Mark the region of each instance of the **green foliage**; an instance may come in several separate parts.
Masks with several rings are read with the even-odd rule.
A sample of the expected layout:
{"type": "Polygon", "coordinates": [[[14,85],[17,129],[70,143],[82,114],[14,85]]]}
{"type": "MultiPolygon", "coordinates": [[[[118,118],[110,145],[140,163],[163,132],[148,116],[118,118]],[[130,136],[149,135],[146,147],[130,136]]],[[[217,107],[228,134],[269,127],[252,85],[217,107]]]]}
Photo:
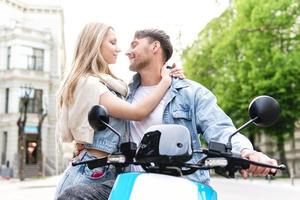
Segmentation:
{"type": "MultiPolygon", "coordinates": [[[[282,112],[280,121],[274,126],[263,130],[265,132],[276,137],[280,134],[284,134],[288,136],[293,134],[295,127],[295,123],[300,117],[300,4],[298,0],[236,0],[220,17],[213,20],[198,34],[198,37],[191,46],[185,49],[183,53],[183,60],[186,72],[188,77],[201,83],[213,91],[218,98],[219,104],[238,126],[247,121],[248,119],[247,111],[249,102],[255,97],[261,95],[269,95],[277,99],[281,107],[282,112]]],[[[253,125],[252,128],[246,130],[246,132],[259,131],[253,125]]]]}

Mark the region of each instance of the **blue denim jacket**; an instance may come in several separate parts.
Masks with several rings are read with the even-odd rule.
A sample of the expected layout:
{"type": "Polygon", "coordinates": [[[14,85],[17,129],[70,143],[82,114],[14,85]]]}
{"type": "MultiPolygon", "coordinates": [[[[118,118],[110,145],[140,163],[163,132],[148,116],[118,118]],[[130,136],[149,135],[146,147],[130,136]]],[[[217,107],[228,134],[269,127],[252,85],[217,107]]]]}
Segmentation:
{"type": "MultiPolygon", "coordinates": [[[[105,152],[109,153],[113,153],[117,151],[117,146],[119,143],[119,138],[114,132],[107,128],[104,130],[95,132],[93,142],[92,144],[85,144],[85,147],[88,148],[98,149],[105,152]]],[[[127,135],[128,137],[127,129],[127,125],[126,120],[121,119],[112,117],[109,117],[109,125],[122,134],[120,139],[120,143],[123,141],[127,141],[127,135]]],[[[112,90],[110,91],[121,98],[123,98],[118,94],[112,90]]]]}
{"type": "MultiPolygon", "coordinates": [[[[184,79],[184,80],[173,78],[171,86],[167,94],[167,101],[163,116],[163,124],[178,124],[183,125],[188,128],[191,134],[193,149],[198,150],[202,147],[199,138],[200,133],[208,143],[211,140],[227,143],[229,135],[236,130],[231,120],[217,104],[215,96],[206,88],[200,84],[190,80],[184,79]]],[[[253,149],[252,145],[248,139],[241,134],[237,134],[232,138],[233,152],[238,153],[238,155],[243,148],[253,149]]],[[[209,184],[209,171],[205,170],[198,170],[193,174],[186,177],[190,179],[205,184],[209,184]]],[[[133,78],[133,80],[129,85],[130,92],[127,101],[132,102],[133,95],[140,84],[140,77],[137,73],[133,78]]],[[[194,152],[192,159],[188,163],[197,163],[203,155],[194,152]]]]}

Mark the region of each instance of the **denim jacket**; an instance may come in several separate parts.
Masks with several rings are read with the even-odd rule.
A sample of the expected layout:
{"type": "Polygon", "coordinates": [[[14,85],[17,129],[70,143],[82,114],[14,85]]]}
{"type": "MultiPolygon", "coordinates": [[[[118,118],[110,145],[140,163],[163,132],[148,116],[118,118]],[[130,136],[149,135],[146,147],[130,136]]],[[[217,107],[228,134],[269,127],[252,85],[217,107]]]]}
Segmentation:
{"type": "MultiPolygon", "coordinates": [[[[206,88],[200,84],[190,80],[184,79],[184,80],[173,78],[171,86],[167,94],[167,100],[163,114],[163,124],[179,124],[188,128],[192,137],[193,150],[196,151],[201,148],[201,143],[199,139],[199,134],[201,134],[207,142],[212,140],[224,143],[227,143],[229,135],[236,130],[231,120],[217,104],[216,97],[206,88]]],[[[232,139],[233,152],[238,153],[238,155],[243,148],[253,149],[252,145],[247,138],[240,134],[236,134],[232,139]]],[[[209,185],[209,171],[205,170],[198,170],[193,174],[186,176],[191,180],[209,185]]],[[[137,73],[133,78],[133,80],[129,85],[130,92],[127,100],[132,103],[134,93],[140,84],[140,77],[137,73]]],[[[203,155],[194,152],[192,159],[188,163],[197,163],[203,155]]]]}
{"type": "MultiPolygon", "coordinates": [[[[86,149],[87,148],[91,148],[98,149],[105,152],[109,153],[113,153],[117,151],[117,147],[119,143],[119,139],[120,139],[120,143],[123,141],[127,141],[127,134],[128,136],[127,129],[127,125],[126,120],[121,119],[112,117],[109,117],[109,125],[115,129],[120,133],[122,134],[120,138],[112,131],[111,130],[107,128],[104,130],[100,131],[96,131],[94,134],[93,143],[91,144],[85,144],[86,149]]],[[[122,99],[121,95],[115,92],[109,88],[111,92],[118,96],[122,99]]]]}

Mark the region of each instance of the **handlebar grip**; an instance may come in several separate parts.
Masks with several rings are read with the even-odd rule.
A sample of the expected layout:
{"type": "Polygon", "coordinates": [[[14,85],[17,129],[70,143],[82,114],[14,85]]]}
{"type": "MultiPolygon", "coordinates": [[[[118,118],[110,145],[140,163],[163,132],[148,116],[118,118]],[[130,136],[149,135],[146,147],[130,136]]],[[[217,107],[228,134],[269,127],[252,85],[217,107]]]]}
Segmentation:
{"type": "Polygon", "coordinates": [[[105,166],[107,163],[107,159],[109,158],[105,157],[103,158],[95,159],[79,162],[72,162],[72,166],[82,165],[83,164],[87,164],[87,165],[91,170],[97,167],[105,166]]]}
{"type": "MultiPolygon", "coordinates": [[[[276,168],[280,170],[286,170],[286,166],[284,164],[281,164],[276,168]]],[[[269,175],[275,176],[277,172],[277,169],[276,172],[275,173],[271,172],[269,172],[269,175]]]]}

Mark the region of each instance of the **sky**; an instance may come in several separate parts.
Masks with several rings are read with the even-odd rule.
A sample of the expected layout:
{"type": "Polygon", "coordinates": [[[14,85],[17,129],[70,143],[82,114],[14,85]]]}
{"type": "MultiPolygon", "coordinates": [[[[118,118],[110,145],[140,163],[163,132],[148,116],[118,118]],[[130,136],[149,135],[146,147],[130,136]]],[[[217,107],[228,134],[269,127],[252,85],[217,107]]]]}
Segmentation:
{"type": "Polygon", "coordinates": [[[119,46],[122,50],[118,58],[117,64],[112,67],[114,72],[120,77],[128,81],[130,76],[128,73],[128,60],[125,54],[133,37],[135,31],[139,29],[150,28],[159,28],[164,30],[170,35],[172,43],[175,48],[175,55],[171,58],[170,63],[175,62],[181,66],[181,62],[177,49],[182,49],[189,45],[195,40],[197,35],[206,24],[215,17],[219,16],[229,5],[229,0],[20,0],[24,2],[40,4],[59,5],[64,9],[65,35],[65,40],[67,59],[67,65],[70,65],[76,40],[79,33],[86,23],[93,22],[102,22],[107,24],[113,26],[116,32],[119,46]],[[182,33],[179,40],[179,33],[182,33]]]}

